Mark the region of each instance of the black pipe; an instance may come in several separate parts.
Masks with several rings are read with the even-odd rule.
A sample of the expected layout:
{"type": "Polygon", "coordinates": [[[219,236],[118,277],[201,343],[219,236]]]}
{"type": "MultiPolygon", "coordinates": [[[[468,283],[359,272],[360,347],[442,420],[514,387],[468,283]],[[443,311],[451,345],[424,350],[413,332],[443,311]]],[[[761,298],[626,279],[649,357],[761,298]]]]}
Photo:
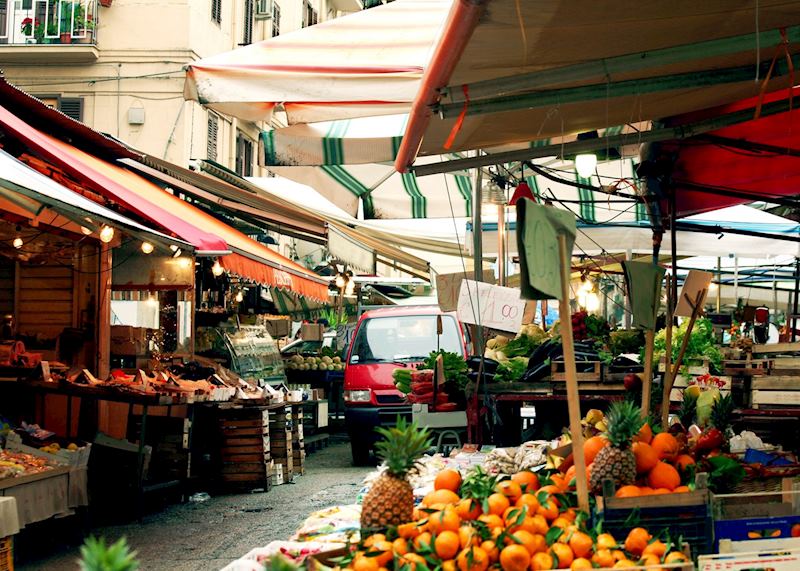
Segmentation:
{"type": "Polygon", "coordinates": [[[791,341],[795,343],[796,336],[796,332],[798,308],[798,296],[800,293],[800,259],[796,258],[795,269],[795,280],[794,297],[793,306],[792,329],[791,341]]]}

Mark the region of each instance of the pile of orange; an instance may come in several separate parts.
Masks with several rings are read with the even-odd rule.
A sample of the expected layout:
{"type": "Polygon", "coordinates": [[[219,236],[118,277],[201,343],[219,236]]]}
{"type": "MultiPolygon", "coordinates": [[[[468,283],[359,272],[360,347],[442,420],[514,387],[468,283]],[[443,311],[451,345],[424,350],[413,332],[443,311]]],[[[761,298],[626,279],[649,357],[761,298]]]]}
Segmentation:
{"type": "Polygon", "coordinates": [[[369,535],[353,550],[347,567],[356,571],[372,571],[440,569],[444,571],[483,571],[500,569],[504,571],[572,570],[631,567],[636,565],[689,562],[682,552],[669,550],[668,546],[641,528],[633,528],[622,543],[608,533],[597,534],[586,528],[586,514],[580,514],[567,504],[574,504],[574,494],[569,491],[566,476],[557,477],[540,488],[539,478],[531,472],[521,472],[497,483],[492,493],[483,502],[459,495],[462,480],[459,472],[447,469],[437,475],[434,491],[427,495],[414,511],[414,520],[390,529],[386,532],[369,535]]]}

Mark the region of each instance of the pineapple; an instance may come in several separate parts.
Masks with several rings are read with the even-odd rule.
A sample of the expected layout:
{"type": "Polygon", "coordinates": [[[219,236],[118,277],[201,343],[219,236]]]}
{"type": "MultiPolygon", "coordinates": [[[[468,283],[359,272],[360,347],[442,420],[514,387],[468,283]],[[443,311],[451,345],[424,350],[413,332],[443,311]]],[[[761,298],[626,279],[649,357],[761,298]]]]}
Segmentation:
{"type": "Polygon", "coordinates": [[[678,416],[683,427],[687,429],[696,422],[697,406],[697,396],[684,391],[683,396],[678,414],[678,416]]]}
{"type": "Polygon", "coordinates": [[[136,571],[139,567],[139,563],[135,560],[136,552],[131,553],[124,537],[115,543],[108,546],[103,538],[97,539],[89,536],[80,550],[81,557],[80,564],[81,571],[136,571]]]}
{"type": "Polygon", "coordinates": [[[726,439],[732,435],[731,430],[731,419],[734,408],[733,397],[729,394],[727,395],[721,395],[717,401],[712,406],[710,418],[710,425],[722,432],[726,439]]]}
{"type": "Polygon", "coordinates": [[[605,435],[610,445],[602,448],[595,458],[591,469],[591,487],[594,492],[598,493],[602,491],[603,481],[608,478],[614,482],[616,488],[625,485],[633,484],[636,478],[636,461],[631,449],[634,437],[642,427],[644,422],[639,408],[630,401],[612,403],[606,416],[608,428],[605,435]]]}
{"type": "Polygon", "coordinates": [[[398,418],[395,428],[379,428],[375,429],[385,438],[376,444],[377,454],[386,464],[386,470],[374,482],[372,487],[363,500],[360,526],[364,529],[382,529],[392,525],[398,525],[412,520],[413,506],[413,490],[407,479],[408,474],[416,468],[419,458],[433,444],[427,428],[419,429],[415,423],[408,424],[403,418],[398,418]]]}

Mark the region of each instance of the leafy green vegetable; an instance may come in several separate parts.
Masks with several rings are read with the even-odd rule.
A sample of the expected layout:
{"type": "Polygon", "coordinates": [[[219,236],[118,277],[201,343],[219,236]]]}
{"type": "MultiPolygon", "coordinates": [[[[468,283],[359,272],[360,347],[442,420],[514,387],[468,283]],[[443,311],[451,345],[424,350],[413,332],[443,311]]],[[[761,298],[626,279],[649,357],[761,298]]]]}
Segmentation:
{"type": "Polygon", "coordinates": [[[519,380],[527,370],[529,361],[529,357],[514,357],[506,361],[500,362],[497,368],[495,375],[494,380],[498,382],[514,382],[519,380]]]}
{"type": "Polygon", "coordinates": [[[467,374],[468,370],[468,365],[462,356],[454,353],[441,350],[438,352],[431,352],[427,358],[418,366],[418,369],[436,369],[436,361],[439,354],[443,356],[443,366],[444,376],[447,381],[455,381],[462,390],[465,388],[469,381],[467,374]]]}
{"type": "MultiPolygon", "coordinates": [[[[685,355],[683,360],[709,358],[711,372],[719,373],[722,369],[722,354],[717,345],[711,321],[705,318],[696,319],[694,327],[690,336],[685,355]]],[[[672,340],[672,360],[676,359],[687,330],[689,321],[687,318],[679,327],[673,329],[672,340]]],[[[656,333],[654,344],[654,363],[658,363],[661,358],[666,354],[666,329],[656,333]]],[[[645,348],[642,348],[642,363],[644,360],[643,353],[645,348]]]]}
{"type": "Polygon", "coordinates": [[[620,329],[610,333],[610,341],[609,345],[610,351],[614,356],[627,353],[638,353],[644,345],[644,336],[642,330],[636,329],[620,329]]]}
{"type": "Polygon", "coordinates": [[[591,314],[587,314],[584,319],[587,337],[599,341],[605,341],[608,339],[610,332],[610,326],[606,320],[599,316],[591,314]]]}
{"type": "Polygon", "coordinates": [[[711,491],[717,493],[730,490],[744,479],[745,475],[745,470],[739,462],[725,456],[716,456],[706,459],[711,468],[709,472],[709,481],[708,486],[711,491]]]}
{"type": "Polygon", "coordinates": [[[502,352],[507,358],[520,357],[530,357],[536,349],[541,345],[541,341],[538,341],[534,338],[528,335],[521,335],[509,341],[506,345],[499,348],[498,350],[502,352]]]}

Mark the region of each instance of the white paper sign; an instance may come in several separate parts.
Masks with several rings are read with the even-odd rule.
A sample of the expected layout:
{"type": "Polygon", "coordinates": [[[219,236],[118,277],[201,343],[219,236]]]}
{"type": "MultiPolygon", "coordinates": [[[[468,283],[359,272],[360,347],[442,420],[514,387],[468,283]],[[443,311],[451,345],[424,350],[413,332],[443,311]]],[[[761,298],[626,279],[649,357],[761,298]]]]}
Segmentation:
{"type": "Polygon", "coordinates": [[[800,550],[776,550],[730,555],[700,556],[697,567],[702,571],[797,571],[800,567],[800,550]]]}
{"type": "Polygon", "coordinates": [[[520,298],[520,293],[519,289],[498,286],[471,280],[463,280],[460,288],[457,309],[458,318],[465,323],[477,324],[489,328],[512,332],[519,331],[525,311],[526,301],[520,298]]]}

